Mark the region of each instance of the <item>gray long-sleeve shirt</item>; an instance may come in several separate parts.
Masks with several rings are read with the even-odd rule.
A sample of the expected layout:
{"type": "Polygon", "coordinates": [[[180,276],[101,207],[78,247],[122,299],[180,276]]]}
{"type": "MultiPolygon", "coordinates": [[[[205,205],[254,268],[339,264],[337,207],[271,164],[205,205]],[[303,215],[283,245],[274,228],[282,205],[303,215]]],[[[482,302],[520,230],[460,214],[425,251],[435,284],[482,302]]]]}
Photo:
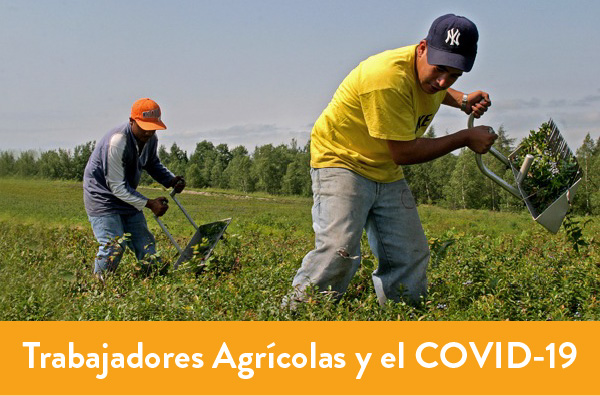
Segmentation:
{"type": "Polygon", "coordinates": [[[158,138],[153,135],[140,152],[135,138],[128,122],[111,130],[98,142],[86,166],[83,179],[84,203],[88,216],[101,216],[111,214],[133,214],[143,209],[148,199],[136,190],[141,176],[142,169],[146,170],[156,181],[166,187],[170,185],[174,176],[160,161],[157,155],[158,138]]]}

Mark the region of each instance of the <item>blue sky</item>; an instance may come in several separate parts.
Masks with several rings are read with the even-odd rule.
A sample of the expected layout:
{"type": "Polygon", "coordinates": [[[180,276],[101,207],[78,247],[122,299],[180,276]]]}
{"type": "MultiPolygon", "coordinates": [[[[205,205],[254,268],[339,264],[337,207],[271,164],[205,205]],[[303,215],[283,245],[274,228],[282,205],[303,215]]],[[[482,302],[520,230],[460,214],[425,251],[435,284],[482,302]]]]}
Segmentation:
{"type": "MultiPolygon", "coordinates": [[[[176,142],[191,154],[197,141],[205,140],[253,149],[255,145],[288,143],[295,137],[301,145],[307,142],[312,125],[346,74],[366,57],[388,49],[414,44],[424,37],[434,18],[450,12],[469,17],[478,25],[480,34],[479,51],[474,70],[460,78],[453,88],[463,91],[482,89],[490,93],[493,106],[480,123],[498,128],[502,124],[511,137],[521,138],[552,116],[573,150],[579,147],[586,133],[597,139],[600,129],[600,50],[599,1],[405,1],[325,1],[297,0],[147,1],[0,0],[0,119],[0,150],[71,148],[91,140],[98,140],[107,130],[127,120],[132,102],[141,97],[151,97],[160,103],[168,130],[159,132],[159,142],[168,146],[176,142]]],[[[443,106],[433,122],[438,135],[466,128],[466,115],[443,106]]]]}

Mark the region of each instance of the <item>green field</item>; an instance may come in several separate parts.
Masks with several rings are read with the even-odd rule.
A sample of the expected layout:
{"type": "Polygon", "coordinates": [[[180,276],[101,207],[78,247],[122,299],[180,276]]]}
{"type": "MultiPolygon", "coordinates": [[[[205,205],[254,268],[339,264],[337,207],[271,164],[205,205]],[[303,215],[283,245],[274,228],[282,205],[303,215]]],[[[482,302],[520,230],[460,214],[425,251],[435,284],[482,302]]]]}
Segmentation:
{"type": "MultiPolygon", "coordinates": [[[[599,290],[600,285],[600,218],[592,218],[584,229],[582,240],[588,243],[575,250],[563,230],[554,236],[532,221],[527,213],[507,213],[467,210],[450,210],[424,205],[419,210],[432,250],[429,272],[429,295],[419,307],[390,303],[382,308],[377,304],[370,277],[376,263],[363,238],[363,264],[341,302],[330,301],[327,296],[317,295],[294,311],[281,307],[281,299],[290,292],[292,279],[303,257],[313,246],[310,212],[312,199],[302,198],[236,195],[216,192],[184,193],[179,199],[198,224],[233,217],[225,238],[216,248],[211,260],[199,271],[196,262],[166,275],[143,276],[131,252],[125,255],[117,272],[108,276],[104,286],[92,276],[93,261],[97,248],[82,203],[81,183],[40,180],[0,179],[3,203],[0,207],[0,320],[600,320],[599,290]]],[[[176,207],[172,205],[164,220],[181,244],[186,245],[194,230],[176,207]]],[[[158,241],[160,254],[164,263],[174,263],[176,251],[147,212],[148,222],[158,241]]],[[[159,189],[141,189],[149,198],[167,194],[159,189]]]]}

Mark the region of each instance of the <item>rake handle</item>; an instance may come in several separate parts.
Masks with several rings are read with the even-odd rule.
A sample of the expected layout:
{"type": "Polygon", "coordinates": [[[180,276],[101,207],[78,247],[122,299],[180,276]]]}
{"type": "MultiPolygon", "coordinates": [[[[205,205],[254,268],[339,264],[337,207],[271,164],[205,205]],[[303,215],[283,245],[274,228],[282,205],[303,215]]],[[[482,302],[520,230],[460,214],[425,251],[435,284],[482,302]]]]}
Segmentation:
{"type": "MultiPolygon", "coordinates": [[[[158,216],[154,215],[156,221],[160,227],[170,240],[180,254],[184,251],[181,248],[175,240],[171,233],[168,230],[164,224],[159,218],[158,216]]],[[[174,188],[169,194],[169,195],[178,206],[188,220],[197,231],[198,227],[191,217],[175,196],[177,194],[174,188]]]]}
{"type": "Polygon", "coordinates": [[[182,249],[181,248],[172,235],[168,230],[164,224],[159,218],[158,216],[154,215],[154,217],[156,221],[163,231],[167,236],[180,254],[182,253],[182,249]]]}
{"type": "Polygon", "coordinates": [[[188,220],[197,231],[198,227],[191,217],[175,196],[177,194],[174,188],[169,194],[173,200],[178,206],[188,220]]]}
{"type": "MultiPolygon", "coordinates": [[[[476,161],[479,168],[482,173],[515,197],[522,200],[522,196],[520,192],[517,188],[510,184],[487,168],[483,162],[482,155],[476,153],[476,161]]],[[[510,167],[510,161],[506,157],[493,147],[491,147],[489,151],[493,156],[503,163],[508,167],[510,167]]],[[[471,114],[468,120],[468,128],[473,128],[474,120],[474,114],[471,114]]],[[[490,133],[494,133],[493,129],[490,127],[490,133]]]]}

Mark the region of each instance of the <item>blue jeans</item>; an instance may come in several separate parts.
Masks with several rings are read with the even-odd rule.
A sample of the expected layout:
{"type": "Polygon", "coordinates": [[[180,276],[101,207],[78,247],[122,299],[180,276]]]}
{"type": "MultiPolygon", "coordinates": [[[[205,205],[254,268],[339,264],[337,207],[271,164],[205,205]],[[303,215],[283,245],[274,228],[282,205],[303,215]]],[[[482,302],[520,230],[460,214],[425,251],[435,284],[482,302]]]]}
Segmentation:
{"type": "Polygon", "coordinates": [[[142,260],[146,255],[154,255],[156,251],[154,236],[149,231],[143,212],[139,212],[132,215],[121,215],[117,214],[94,217],[95,216],[88,216],[95,236],[100,245],[95,261],[94,273],[101,273],[105,271],[115,271],[120,261],[126,246],[130,247],[138,260],[142,260]],[[117,238],[121,238],[126,233],[131,234],[128,238],[120,243],[118,243],[117,238]]]}
{"type": "Polygon", "coordinates": [[[311,169],[314,204],[312,209],[313,227],[315,234],[315,248],[305,256],[293,282],[297,298],[301,299],[308,284],[315,286],[321,291],[331,290],[337,295],[344,293],[360,264],[360,245],[363,229],[367,232],[369,244],[378,261],[378,268],[371,274],[379,303],[383,305],[388,299],[399,301],[403,296],[414,302],[418,302],[421,296],[425,296],[427,287],[426,271],[429,259],[429,247],[418,214],[413,196],[405,180],[389,183],[378,183],[365,178],[349,170],[341,168],[311,169]]]}

